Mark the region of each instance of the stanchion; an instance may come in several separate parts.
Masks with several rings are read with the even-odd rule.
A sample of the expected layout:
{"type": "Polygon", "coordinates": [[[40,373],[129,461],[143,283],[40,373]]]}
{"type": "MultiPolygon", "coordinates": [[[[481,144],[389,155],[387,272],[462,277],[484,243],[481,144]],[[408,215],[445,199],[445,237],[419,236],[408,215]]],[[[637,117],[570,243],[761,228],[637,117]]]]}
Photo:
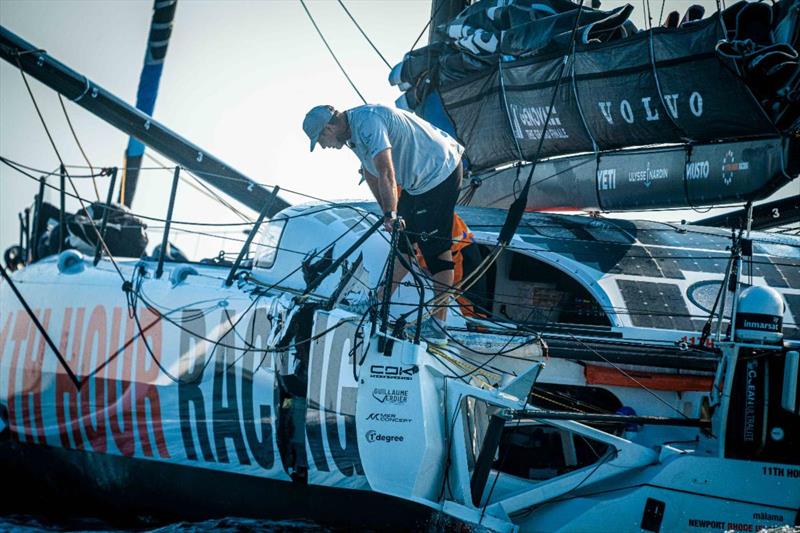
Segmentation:
{"type": "Polygon", "coordinates": [[[154,278],[159,279],[163,273],[163,266],[165,258],[168,252],[169,243],[168,240],[170,229],[175,199],[180,173],[180,167],[176,165],[170,195],[167,215],[160,250],[157,268],[154,278]]]}
{"type": "Polygon", "coordinates": [[[60,195],[59,226],[59,253],[63,250],[66,239],[67,231],[65,220],[66,200],[65,201],[66,170],[63,164],[60,167],[60,187],[59,191],[60,195]]]}
{"type": "Polygon", "coordinates": [[[111,169],[111,176],[107,196],[106,204],[103,215],[100,232],[100,236],[96,245],[94,261],[95,267],[99,262],[102,255],[101,242],[105,241],[108,215],[113,199],[113,195],[117,174],[117,166],[111,169]]]}
{"type": "Polygon", "coordinates": [[[249,233],[235,261],[224,282],[225,286],[230,286],[237,271],[243,259],[247,253],[253,239],[257,233],[265,217],[272,207],[272,205],[278,194],[280,187],[276,186],[273,189],[272,193],[264,205],[253,227],[249,233]]]}

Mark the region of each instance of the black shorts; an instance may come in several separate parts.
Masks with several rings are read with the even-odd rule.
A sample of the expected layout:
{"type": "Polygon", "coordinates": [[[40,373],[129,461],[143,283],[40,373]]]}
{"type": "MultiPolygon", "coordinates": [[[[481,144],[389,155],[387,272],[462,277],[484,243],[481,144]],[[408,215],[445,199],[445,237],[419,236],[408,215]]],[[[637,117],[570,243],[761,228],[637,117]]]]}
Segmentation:
{"type": "MultiPolygon", "coordinates": [[[[451,247],[452,239],[453,215],[459,192],[463,172],[461,162],[446,180],[427,192],[419,195],[412,195],[403,190],[398,201],[398,215],[404,219],[406,226],[406,234],[412,243],[416,243],[427,261],[436,257],[451,247]]],[[[407,254],[413,253],[408,249],[405,238],[401,237],[399,244],[401,251],[407,254]]]]}

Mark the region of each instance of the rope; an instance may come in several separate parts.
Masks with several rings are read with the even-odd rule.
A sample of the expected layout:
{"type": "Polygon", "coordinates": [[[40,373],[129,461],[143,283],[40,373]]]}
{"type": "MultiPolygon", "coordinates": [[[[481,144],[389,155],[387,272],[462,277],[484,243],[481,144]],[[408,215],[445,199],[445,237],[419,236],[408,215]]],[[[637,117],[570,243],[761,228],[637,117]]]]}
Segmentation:
{"type": "Polygon", "coordinates": [[[58,98],[66,120],[73,137],[84,159],[89,167],[91,174],[91,178],[98,202],[102,201],[94,174],[94,169],[87,156],[77,136],[65,106],[63,99],[60,93],[58,93],[58,98]]]}
{"type": "MultiPolygon", "coordinates": [[[[182,169],[186,172],[198,183],[191,182],[181,174],[180,178],[182,181],[199,192],[214,200],[218,201],[222,205],[226,207],[249,224],[253,223],[246,215],[237,209],[209,187],[192,172],[186,169],[182,169]]],[[[174,168],[167,167],[164,163],[146,151],[144,155],[154,162],[162,166],[163,170],[173,173],[174,168]]]]}
{"type": "Polygon", "coordinates": [[[414,42],[408,50],[412,50],[415,48],[419,41],[430,26],[433,20],[444,5],[446,3],[442,1],[439,4],[437,8],[431,15],[431,16],[417,37],[414,42]]]}
{"type": "MultiPolygon", "coordinates": [[[[51,134],[39,107],[20,62],[18,55],[17,61],[23,81],[44,129],[61,165],[64,174],[67,178],[73,190],[75,196],[78,200],[83,210],[87,213],[89,213],[83,200],[79,195],[74,182],[64,166],[64,162],[51,134]]],[[[92,217],[89,215],[88,219],[96,234],[99,243],[109,258],[122,281],[125,282],[126,280],[119,267],[114,259],[92,217]]],[[[65,227],[60,230],[64,231],[65,227]]]]}
{"type": "Polygon", "coordinates": [[[307,7],[304,0],[300,0],[300,3],[320,38],[341,71],[345,77],[364,104],[367,104],[367,102],[350,77],[331,48],[310,12],[307,7]]]}
{"type": "Polygon", "coordinates": [[[338,0],[339,5],[340,5],[357,28],[386,66],[391,70],[392,67],[381,53],[376,46],[364,31],[350,12],[341,0],[338,0]]]}

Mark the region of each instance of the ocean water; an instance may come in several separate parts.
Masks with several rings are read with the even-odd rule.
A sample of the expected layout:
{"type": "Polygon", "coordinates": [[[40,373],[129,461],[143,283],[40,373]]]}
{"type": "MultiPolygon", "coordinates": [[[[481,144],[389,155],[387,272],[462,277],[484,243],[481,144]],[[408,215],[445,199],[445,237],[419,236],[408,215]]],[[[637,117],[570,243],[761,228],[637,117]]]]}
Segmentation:
{"type": "MultiPolygon", "coordinates": [[[[295,520],[279,521],[233,517],[222,518],[196,522],[179,522],[149,526],[145,524],[134,527],[121,527],[111,525],[98,519],[85,517],[72,519],[54,518],[18,514],[20,515],[0,515],[0,532],[28,533],[39,532],[101,533],[105,532],[122,533],[176,533],[199,532],[230,533],[247,533],[251,532],[284,533],[327,532],[333,533],[359,531],[371,532],[376,530],[359,528],[356,524],[346,528],[331,528],[311,521],[295,520]]],[[[422,533],[439,533],[444,531],[458,533],[489,533],[486,528],[479,526],[470,527],[462,523],[455,523],[451,518],[438,513],[421,529],[409,527],[409,531],[418,531],[422,533]]]]}
{"type": "Polygon", "coordinates": [[[300,521],[273,521],[231,517],[197,522],[180,522],[152,527],[121,528],[112,526],[100,520],[88,518],[65,520],[55,520],[27,515],[0,516],[0,532],[28,533],[39,532],[86,532],[97,533],[108,532],[121,533],[125,532],[152,533],[204,532],[235,533],[255,532],[282,533],[330,532],[338,531],[312,522],[300,521]]]}
{"type": "MultiPolygon", "coordinates": [[[[195,522],[180,522],[154,527],[123,528],[113,527],[99,520],[88,518],[54,521],[49,519],[27,515],[0,516],[0,532],[28,533],[39,532],[74,532],[99,533],[106,532],[121,533],[126,532],[135,533],[179,533],[194,532],[239,533],[259,532],[274,533],[336,532],[343,531],[370,531],[356,528],[338,529],[328,528],[314,522],[294,520],[290,521],[275,521],[232,517],[195,522]]],[[[456,527],[447,519],[443,517],[439,520],[434,519],[424,531],[428,533],[437,533],[444,531],[462,533],[489,533],[484,527],[469,527],[462,524],[456,527]]],[[[764,529],[757,533],[800,533],[800,526],[786,526],[764,529]]],[[[594,533],[604,533],[599,530],[594,533]]],[[[724,533],[737,533],[732,531],[724,533]]]]}

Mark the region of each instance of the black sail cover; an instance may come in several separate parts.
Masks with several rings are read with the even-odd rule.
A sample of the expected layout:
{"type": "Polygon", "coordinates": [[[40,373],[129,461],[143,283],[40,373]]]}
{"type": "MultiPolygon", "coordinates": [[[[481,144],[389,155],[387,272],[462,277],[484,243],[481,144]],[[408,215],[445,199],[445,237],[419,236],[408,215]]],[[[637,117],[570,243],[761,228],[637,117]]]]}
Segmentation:
{"type": "MultiPolygon", "coordinates": [[[[717,15],[678,29],[658,28],[622,39],[596,44],[579,45],[560,83],[539,157],[669,143],[702,142],[780,135],[737,72],[734,62],[715,53],[715,45],[726,37],[717,15]]],[[[441,85],[439,91],[444,109],[454,125],[458,137],[464,144],[472,169],[477,171],[520,160],[532,160],[535,156],[565,51],[511,61],[502,61],[511,57],[499,55],[495,64],[467,77],[441,85]]]]}

